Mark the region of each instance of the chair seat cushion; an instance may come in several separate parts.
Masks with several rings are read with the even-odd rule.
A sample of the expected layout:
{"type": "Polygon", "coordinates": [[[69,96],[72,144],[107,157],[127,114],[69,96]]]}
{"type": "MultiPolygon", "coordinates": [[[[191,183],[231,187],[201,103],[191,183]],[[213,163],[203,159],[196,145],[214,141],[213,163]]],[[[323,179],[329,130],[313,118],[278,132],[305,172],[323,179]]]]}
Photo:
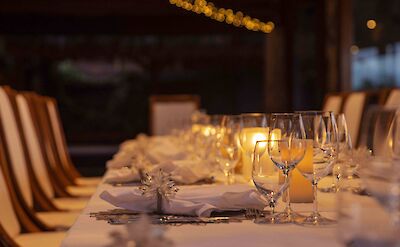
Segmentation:
{"type": "Polygon", "coordinates": [[[102,181],[102,177],[80,177],[76,179],[75,178],[75,182],[79,185],[88,186],[97,186],[102,181]]]}
{"type": "Polygon", "coordinates": [[[40,212],[36,213],[36,216],[48,226],[56,228],[67,228],[71,227],[81,212],[77,211],[75,212],[40,212]]]}
{"type": "Polygon", "coordinates": [[[74,196],[83,197],[90,197],[95,193],[96,189],[96,187],[88,186],[68,186],[67,188],[67,192],[74,196]]]}
{"type": "Polygon", "coordinates": [[[62,240],[65,238],[66,234],[65,232],[43,232],[41,233],[36,233],[20,234],[14,239],[20,247],[37,247],[39,246],[44,247],[57,247],[61,246],[62,240]]]}
{"type": "Polygon", "coordinates": [[[81,210],[85,208],[88,201],[88,198],[54,198],[52,201],[59,209],[64,210],[72,211],[81,210]]]}

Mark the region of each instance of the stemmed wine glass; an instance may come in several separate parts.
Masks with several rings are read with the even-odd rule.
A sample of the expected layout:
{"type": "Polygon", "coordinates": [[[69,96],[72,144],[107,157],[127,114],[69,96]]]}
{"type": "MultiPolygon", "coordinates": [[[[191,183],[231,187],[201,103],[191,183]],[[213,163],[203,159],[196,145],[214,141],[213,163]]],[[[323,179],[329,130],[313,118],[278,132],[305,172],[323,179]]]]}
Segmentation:
{"type": "Polygon", "coordinates": [[[301,219],[301,216],[292,210],[290,204],[290,195],[289,190],[290,184],[291,172],[304,157],[306,149],[305,132],[301,116],[299,114],[287,113],[277,113],[271,115],[271,128],[269,136],[269,140],[280,140],[280,142],[269,142],[268,148],[269,154],[274,164],[282,171],[285,178],[285,183],[287,183],[286,196],[286,207],[283,213],[280,214],[280,222],[285,222],[289,223],[301,219]]]}
{"type": "Polygon", "coordinates": [[[212,126],[212,130],[211,133],[213,137],[213,147],[214,149],[219,147],[221,143],[223,137],[224,127],[224,123],[226,116],[227,115],[223,115],[217,114],[215,115],[211,115],[210,118],[210,125],[212,126]]]}
{"type": "Polygon", "coordinates": [[[313,144],[313,169],[302,169],[300,166],[299,169],[303,176],[311,182],[313,186],[314,198],[314,202],[313,213],[304,219],[300,224],[305,225],[310,225],[314,226],[334,224],[337,221],[326,218],[321,215],[318,210],[317,190],[318,182],[332,171],[332,168],[337,159],[338,151],[338,130],[333,112],[302,112],[301,115],[303,121],[306,137],[313,144]]]}
{"type": "Polygon", "coordinates": [[[252,179],[256,187],[259,192],[267,201],[268,205],[271,209],[271,214],[262,218],[257,218],[254,223],[264,224],[268,224],[281,223],[279,215],[275,213],[275,207],[278,200],[281,196],[283,192],[287,190],[289,183],[288,185],[287,181],[280,180],[279,171],[271,160],[271,159],[268,153],[268,145],[276,146],[280,145],[278,140],[264,140],[260,141],[257,141],[255,146],[254,153],[253,165],[252,174],[252,179]]]}
{"type": "Polygon", "coordinates": [[[228,116],[228,115],[223,118],[222,130],[223,129],[221,140],[219,144],[216,148],[216,160],[224,173],[226,180],[225,184],[230,184],[234,183],[234,169],[241,157],[241,153],[239,141],[240,123],[240,117],[234,115],[228,116]]]}
{"type": "MultiPolygon", "coordinates": [[[[341,172],[345,169],[351,169],[355,170],[358,162],[354,162],[353,157],[353,148],[350,134],[349,133],[345,116],[342,112],[341,114],[336,115],[336,120],[338,132],[338,158],[336,163],[333,167],[332,172],[333,177],[332,186],[325,188],[321,188],[320,191],[325,192],[338,192],[338,184],[341,176],[342,176],[341,172]]],[[[353,173],[347,172],[345,174],[351,174],[353,173]]],[[[347,179],[351,179],[349,176],[347,179]]]]}

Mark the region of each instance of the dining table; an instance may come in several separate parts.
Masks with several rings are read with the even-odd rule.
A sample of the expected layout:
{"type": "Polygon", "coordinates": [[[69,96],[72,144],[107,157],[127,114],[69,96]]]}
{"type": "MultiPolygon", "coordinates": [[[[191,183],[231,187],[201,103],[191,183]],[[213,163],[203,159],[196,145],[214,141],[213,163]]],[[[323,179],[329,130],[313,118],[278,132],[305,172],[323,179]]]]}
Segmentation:
{"type": "MultiPolygon", "coordinates": [[[[309,227],[293,224],[257,224],[252,220],[244,220],[240,222],[201,224],[166,225],[165,236],[173,242],[173,246],[188,246],[192,247],[201,246],[296,246],[325,246],[329,247],[342,246],[337,236],[337,226],[319,227],[309,227]]],[[[96,192],[91,198],[86,207],[73,225],[69,230],[62,244],[63,247],[72,247],[76,246],[87,247],[113,246],[113,237],[116,232],[126,232],[126,225],[122,224],[118,225],[113,225],[103,220],[98,220],[90,215],[93,213],[115,209],[117,208],[99,197],[100,193],[108,189],[115,188],[115,185],[105,183],[103,178],[103,182],[98,187],[96,192]]],[[[336,217],[335,209],[336,199],[335,193],[320,193],[319,202],[320,209],[324,214],[332,217],[336,217]]],[[[293,203],[292,206],[296,212],[307,214],[311,212],[312,207],[312,203],[293,203]]],[[[280,202],[277,208],[278,211],[283,209],[284,203],[280,202]]],[[[121,189],[127,189],[127,187],[120,186],[121,189]]],[[[327,177],[326,184],[330,181],[327,177]]],[[[107,171],[104,176],[107,177],[107,171]]]]}

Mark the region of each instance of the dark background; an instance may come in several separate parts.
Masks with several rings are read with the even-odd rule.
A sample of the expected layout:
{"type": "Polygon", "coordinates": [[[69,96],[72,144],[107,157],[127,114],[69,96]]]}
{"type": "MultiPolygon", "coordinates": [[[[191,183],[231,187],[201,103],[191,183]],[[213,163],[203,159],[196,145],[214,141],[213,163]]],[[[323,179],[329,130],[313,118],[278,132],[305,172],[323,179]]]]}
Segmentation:
{"type": "MultiPolygon", "coordinates": [[[[55,97],[58,101],[65,130],[74,160],[85,175],[101,173],[105,161],[115,152],[119,143],[140,133],[148,133],[148,97],[153,94],[196,94],[201,96],[201,107],[211,114],[227,113],[285,111],[320,108],[326,92],[352,90],[352,61],[360,55],[350,53],[350,46],[355,44],[361,53],[364,48],[374,47],[379,51],[377,56],[386,56],[386,45],[396,43],[400,38],[399,22],[400,18],[399,2],[395,0],[382,1],[374,0],[247,0],[233,1],[223,0],[213,1],[216,6],[238,10],[264,21],[273,21],[276,27],[271,34],[249,31],[243,28],[237,28],[173,6],[166,0],[147,0],[143,1],[125,0],[105,1],[78,0],[62,1],[37,0],[33,1],[0,1],[0,82],[19,90],[30,90],[55,97]],[[379,23],[375,31],[365,28],[365,22],[373,17],[379,23]]],[[[395,86],[398,82],[394,76],[391,82],[362,79],[357,88],[375,88],[383,86],[395,86]]]]}

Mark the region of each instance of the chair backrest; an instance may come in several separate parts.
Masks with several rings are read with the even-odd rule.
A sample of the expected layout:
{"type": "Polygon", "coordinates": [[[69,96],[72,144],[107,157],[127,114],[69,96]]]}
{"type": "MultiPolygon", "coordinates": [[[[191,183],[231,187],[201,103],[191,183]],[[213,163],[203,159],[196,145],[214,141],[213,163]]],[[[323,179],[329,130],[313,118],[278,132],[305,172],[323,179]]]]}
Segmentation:
{"type": "Polygon", "coordinates": [[[344,97],[344,94],[336,94],[333,93],[325,95],[324,104],[322,110],[325,111],[331,111],[335,113],[335,114],[339,114],[341,111],[342,106],[344,97]]]}
{"type": "Polygon", "coordinates": [[[58,154],[57,149],[54,138],[45,100],[46,97],[35,94],[29,94],[29,104],[31,107],[32,116],[37,124],[37,128],[36,128],[38,135],[40,138],[40,142],[44,155],[44,159],[46,162],[46,166],[51,174],[50,180],[52,184],[55,191],[55,194],[62,197],[67,196],[72,196],[66,191],[66,187],[73,184],[73,182],[70,178],[66,176],[64,171],[60,164],[62,163],[58,154]],[[53,179],[55,175],[57,179],[53,179]]]}
{"type": "Polygon", "coordinates": [[[13,238],[20,234],[21,230],[21,227],[18,220],[16,212],[14,210],[14,206],[13,208],[11,197],[7,188],[8,188],[2,171],[0,168],[0,219],[0,223],[8,235],[13,238]]]}
{"type": "Polygon", "coordinates": [[[51,182],[49,178],[49,174],[45,164],[43,153],[40,147],[39,138],[35,130],[35,126],[32,117],[31,112],[28,105],[28,102],[24,95],[20,94],[16,96],[16,100],[20,116],[21,116],[22,128],[26,138],[28,153],[30,157],[32,164],[33,170],[41,188],[45,193],[47,197],[52,198],[54,197],[54,191],[51,182]]]}
{"type": "Polygon", "coordinates": [[[57,105],[56,100],[52,98],[46,98],[46,105],[50,123],[55,142],[56,150],[60,160],[63,168],[67,175],[74,179],[80,177],[80,173],[76,170],[72,163],[68,150],[62,124],[60,118],[57,105]]]}
{"type": "Polygon", "coordinates": [[[391,108],[375,105],[368,107],[365,115],[365,119],[361,127],[359,147],[363,147],[373,151],[373,155],[384,156],[389,155],[390,150],[390,146],[388,136],[390,132],[393,119],[396,114],[397,110],[396,108],[391,108]]]}
{"type": "Polygon", "coordinates": [[[175,128],[182,128],[185,121],[189,121],[192,113],[199,108],[200,100],[198,96],[192,95],[154,95],[150,97],[150,127],[152,135],[163,135],[170,134],[171,130],[175,128]]]}
{"type": "Polygon", "coordinates": [[[395,107],[399,108],[400,106],[400,89],[392,89],[389,94],[384,105],[387,107],[395,107]]]}
{"type": "Polygon", "coordinates": [[[16,118],[10,99],[3,87],[0,87],[0,117],[4,128],[5,142],[8,148],[9,155],[11,160],[12,169],[15,176],[21,192],[27,204],[31,207],[33,206],[33,197],[30,185],[30,181],[28,171],[26,156],[23,149],[23,145],[16,118]]]}
{"type": "Polygon", "coordinates": [[[353,145],[357,147],[358,143],[358,139],[360,130],[360,126],[364,110],[367,97],[367,92],[353,92],[348,94],[343,104],[343,112],[345,115],[347,122],[348,128],[353,145]]]}

